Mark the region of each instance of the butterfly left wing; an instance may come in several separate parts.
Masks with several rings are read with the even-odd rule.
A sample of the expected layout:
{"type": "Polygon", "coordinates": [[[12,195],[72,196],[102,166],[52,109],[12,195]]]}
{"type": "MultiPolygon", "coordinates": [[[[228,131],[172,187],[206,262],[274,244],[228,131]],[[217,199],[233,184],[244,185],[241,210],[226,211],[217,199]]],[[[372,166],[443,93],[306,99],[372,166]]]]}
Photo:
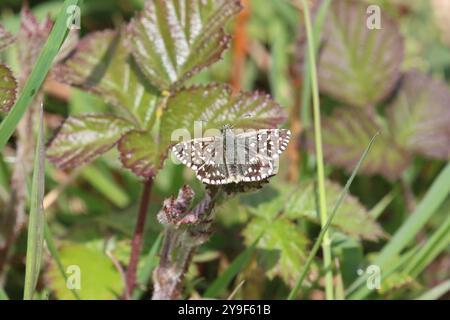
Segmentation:
{"type": "Polygon", "coordinates": [[[221,137],[207,137],[200,139],[195,139],[177,144],[172,149],[176,157],[185,165],[194,170],[198,179],[204,183],[209,184],[225,184],[228,178],[227,171],[220,153],[222,149],[222,141],[221,137]]]}

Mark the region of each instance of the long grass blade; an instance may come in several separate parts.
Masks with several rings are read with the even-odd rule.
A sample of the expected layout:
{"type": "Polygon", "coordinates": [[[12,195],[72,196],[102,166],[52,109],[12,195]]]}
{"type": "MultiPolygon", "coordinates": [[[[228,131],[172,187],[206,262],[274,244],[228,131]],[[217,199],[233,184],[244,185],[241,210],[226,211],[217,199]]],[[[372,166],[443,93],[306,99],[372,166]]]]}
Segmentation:
{"type": "Polygon", "coordinates": [[[450,243],[450,214],[447,212],[447,217],[444,223],[439,226],[439,227],[433,234],[426,243],[411,260],[405,268],[405,273],[406,273],[415,278],[442,252],[449,247],[450,243]]]}
{"type": "Polygon", "coordinates": [[[329,228],[339,208],[348,192],[351,185],[361,166],[368,154],[374,143],[376,138],[379,134],[378,132],[371,140],[368,145],[358,162],[350,177],[347,181],[345,186],[340,195],[325,225],[321,230],[317,239],[314,244],[314,245],[306,262],[303,270],[293,289],[291,291],[288,297],[288,300],[293,300],[297,296],[300,289],[312,263],[329,228]]]}
{"type": "MultiPolygon", "coordinates": [[[[390,262],[394,260],[397,255],[410,243],[425,224],[441,205],[447,197],[450,192],[450,184],[447,182],[450,181],[450,164],[447,165],[435,180],[425,196],[415,211],[400,228],[385,246],[378,257],[373,263],[378,266],[383,270],[389,268],[390,262]]],[[[362,286],[365,282],[365,277],[360,277],[347,289],[346,293],[350,299],[361,299],[366,297],[371,292],[367,288],[362,286]]],[[[440,232],[437,232],[434,237],[439,237],[440,232]]],[[[446,228],[446,222],[444,226],[439,229],[446,228]]],[[[413,250],[418,254],[417,250],[413,250]]]]}
{"type": "Polygon", "coordinates": [[[29,217],[26,262],[26,267],[24,293],[24,300],[32,300],[34,295],[37,282],[39,276],[42,257],[44,236],[44,226],[45,222],[43,206],[43,201],[45,189],[45,154],[44,135],[43,112],[43,108],[41,105],[40,112],[40,117],[33,171],[33,176],[31,192],[30,211],[29,217]]]}
{"type": "MultiPolygon", "coordinates": [[[[322,137],[321,128],[320,101],[318,83],[315,51],[316,43],[313,33],[308,3],[306,0],[302,0],[307,36],[308,57],[310,68],[310,75],[312,87],[313,105],[314,133],[316,157],[317,177],[320,219],[322,228],[324,227],[328,218],[325,185],[325,175],[323,155],[322,137]]],[[[325,232],[322,243],[324,269],[327,270],[325,276],[325,288],[327,300],[334,300],[333,277],[332,268],[330,268],[332,261],[329,233],[325,232]]]]}
{"type": "Polygon", "coordinates": [[[435,180],[425,196],[416,209],[403,224],[383,249],[374,263],[382,268],[393,258],[405,248],[409,244],[437,210],[450,193],[450,163],[446,165],[446,166],[435,180]]]}
{"type": "Polygon", "coordinates": [[[450,291],[450,279],[434,287],[416,299],[417,300],[436,300],[443,296],[445,294],[450,291]]]}
{"type": "Polygon", "coordinates": [[[79,0],[65,0],[65,1],[47,41],[42,50],[31,73],[20,95],[12,109],[0,125],[0,150],[1,152],[14,132],[16,127],[33,100],[35,96],[41,87],[52,65],[53,61],[57,55],[68,33],[67,22],[69,18],[67,11],[68,7],[79,4],[79,0]]]}

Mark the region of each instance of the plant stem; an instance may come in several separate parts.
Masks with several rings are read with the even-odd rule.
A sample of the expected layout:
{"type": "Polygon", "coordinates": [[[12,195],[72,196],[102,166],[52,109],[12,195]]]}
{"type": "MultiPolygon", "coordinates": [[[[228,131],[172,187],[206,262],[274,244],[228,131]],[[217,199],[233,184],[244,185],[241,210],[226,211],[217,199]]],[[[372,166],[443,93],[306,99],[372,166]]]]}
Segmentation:
{"type": "Polygon", "coordinates": [[[131,246],[131,251],[130,258],[126,275],[126,286],[127,296],[132,296],[133,291],[136,286],[137,272],[137,267],[142,244],[143,237],[147,214],[153,182],[153,179],[149,178],[151,179],[146,180],[144,184],[143,193],[142,191],[140,206],[132,241],[131,246]]]}
{"type": "Polygon", "coordinates": [[[208,240],[210,236],[215,204],[221,193],[221,190],[208,190],[204,199],[190,212],[187,211],[192,202],[194,195],[193,190],[186,186],[181,189],[177,198],[172,198],[165,202],[164,207],[158,215],[160,222],[165,225],[165,229],[164,240],[160,256],[159,266],[155,269],[153,277],[154,289],[152,300],[173,300],[181,298],[184,278],[195,252],[199,246],[208,240]]]}
{"type": "MultiPolygon", "coordinates": [[[[323,155],[321,129],[320,106],[320,102],[318,86],[317,73],[315,54],[315,42],[313,36],[309,8],[306,0],[302,0],[306,28],[308,41],[308,54],[310,69],[310,73],[313,95],[313,113],[314,121],[315,143],[316,151],[317,173],[319,200],[319,209],[322,228],[324,228],[328,219],[325,186],[325,180],[323,155]]],[[[328,231],[324,235],[322,246],[324,263],[324,270],[326,270],[325,281],[326,296],[327,300],[334,300],[333,275],[331,268],[331,260],[332,262],[330,243],[330,239],[328,231]]]]}

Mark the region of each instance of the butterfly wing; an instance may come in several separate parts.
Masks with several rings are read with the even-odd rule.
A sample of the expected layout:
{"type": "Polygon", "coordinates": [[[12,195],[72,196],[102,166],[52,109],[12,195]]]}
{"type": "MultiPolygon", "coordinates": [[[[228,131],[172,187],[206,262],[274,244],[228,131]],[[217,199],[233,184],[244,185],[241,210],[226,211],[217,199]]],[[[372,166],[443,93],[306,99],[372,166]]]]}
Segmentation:
{"type": "Polygon", "coordinates": [[[205,137],[207,138],[197,139],[179,143],[172,148],[175,155],[182,163],[195,171],[198,179],[204,183],[209,184],[226,184],[228,177],[226,167],[223,161],[222,151],[223,147],[223,141],[221,137],[205,137]]]}

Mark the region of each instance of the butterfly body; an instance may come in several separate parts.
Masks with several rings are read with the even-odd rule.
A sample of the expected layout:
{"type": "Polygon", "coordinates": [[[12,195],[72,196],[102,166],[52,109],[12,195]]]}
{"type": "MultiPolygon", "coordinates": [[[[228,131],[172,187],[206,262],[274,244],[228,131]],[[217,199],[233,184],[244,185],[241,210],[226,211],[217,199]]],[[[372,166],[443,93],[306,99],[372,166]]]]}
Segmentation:
{"type": "Polygon", "coordinates": [[[285,150],[290,138],[290,131],[283,129],[267,129],[257,130],[241,133],[235,133],[230,127],[226,126],[222,131],[222,136],[208,137],[182,142],[173,147],[173,151],[175,155],[181,162],[195,171],[198,179],[206,184],[219,185],[234,183],[262,181],[276,174],[277,168],[276,163],[280,154],[285,150]]]}

